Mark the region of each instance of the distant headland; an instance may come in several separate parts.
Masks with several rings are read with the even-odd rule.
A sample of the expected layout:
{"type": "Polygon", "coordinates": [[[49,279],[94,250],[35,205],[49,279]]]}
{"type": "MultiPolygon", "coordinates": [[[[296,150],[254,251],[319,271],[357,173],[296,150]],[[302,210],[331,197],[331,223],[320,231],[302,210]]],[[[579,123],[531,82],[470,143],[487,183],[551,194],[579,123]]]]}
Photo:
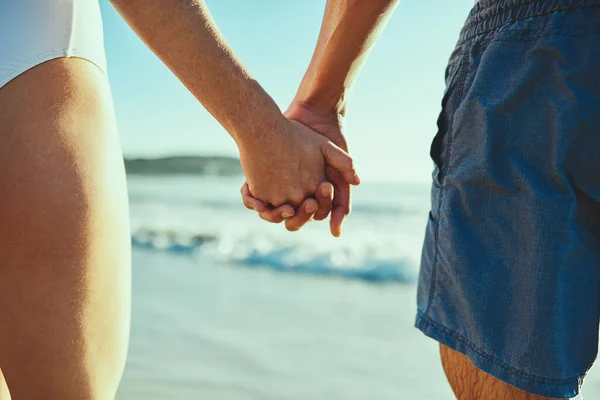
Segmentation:
{"type": "Polygon", "coordinates": [[[239,159],[234,157],[220,156],[169,156],[171,157],[151,158],[125,158],[125,167],[128,174],[135,175],[174,175],[178,174],[187,175],[232,176],[237,176],[243,173],[239,159]]]}

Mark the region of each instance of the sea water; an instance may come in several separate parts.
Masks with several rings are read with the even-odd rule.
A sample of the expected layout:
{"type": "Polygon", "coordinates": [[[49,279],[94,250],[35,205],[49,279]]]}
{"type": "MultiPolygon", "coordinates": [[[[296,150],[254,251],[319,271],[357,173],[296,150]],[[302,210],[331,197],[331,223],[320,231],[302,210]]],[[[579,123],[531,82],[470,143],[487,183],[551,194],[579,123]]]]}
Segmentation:
{"type": "Polygon", "coordinates": [[[177,253],[191,253],[203,255],[210,259],[240,265],[261,267],[277,270],[341,276],[347,278],[371,281],[392,282],[415,282],[417,265],[428,207],[428,185],[365,184],[354,191],[352,217],[346,222],[342,240],[331,237],[326,223],[310,224],[298,233],[289,233],[281,226],[268,224],[258,218],[256,214],[245,209],[241,203],[239,188],[243,181],[237,178],[203,178],[179,177],[159,178],[138,176],[130,179],[131,218],[134,244],[138,247],[177,253]]]}
{"type": "MultiPolygon", "coordinates": [[[[117,399],[122,400],[183,399],[234,400],[344,400],[453,399],[440,365],[436,344],[413,328],[418,264],[429,205],[429,188],[427,184],[367,183],[353,191],[353,211],[339,240],[329,236],[327,222],[311,223],[299,232],[288,233],[282,225],[268,224],[243,207],[238,190],[243,182],[240,178],[131,176],[129,180],[133,252],[133,299],[131,344],[126,368],[117,399]]],[[[592,371],[583,391],[587,398],[600,398],[600,381],[592,371]]]]}

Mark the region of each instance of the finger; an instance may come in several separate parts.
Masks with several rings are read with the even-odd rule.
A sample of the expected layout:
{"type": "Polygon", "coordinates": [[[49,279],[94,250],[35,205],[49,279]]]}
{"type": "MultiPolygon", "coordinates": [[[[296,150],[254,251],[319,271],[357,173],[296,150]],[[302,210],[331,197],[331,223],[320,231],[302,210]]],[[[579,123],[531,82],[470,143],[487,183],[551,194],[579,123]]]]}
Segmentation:
{"type": "Polygon", "coordinates": [[[331,142],[327,142],[322,149],[324,158],[327,164],[342,174],[347,183],[355,185],[360,184],[360,179],[354,167],[353,159],[348,154],[331,142]]]}
{"type": "Polygon", "coordinates": [[[316,220],[325,220],[331,211],[334,192],[333,185],[329,182],[324,182],[319,185],[316,194],[316,199],[318,203],[318,209],[313,218],[316,220]]]}
{"type": "Polygon", "coordinates": [[[285,220],[291,217],[295,214],[294,208],[290,205],[287,204],[276,208],[270,208],[272,207],[267,208],[262,212],[258,215],[264,220],[273,223],[280,223],[285,220]]]}
{"type": "Polygon", "coordinates": [[[265,203],[261,201],[252,197],[247,182],[245,182],[241,189],[241,192],[243,203],[248,209],[254,210],[260,213],[265,211],[266,209],[265,203]]]}
{"type": "Polygon", "coordinates": [[[332,142],[340,148],[347,153],[349,153],[347,142],[344,137],[344,136],[340,134],[341,135],[333,137],[329,137],[332,142]]]}
{"type": "Polygon", "coordinates": [[[286,220],[285,226],[288,231],[296,231],[303,227],[304,225],[312,219],[319,206],[318,202],[313,198],[307,198],[298,208],[294,216],[286,220]]]}
{"type": "Polygon", "coordinates": [[[342,230],[342,225],[345,219],[351,213],[351,187],[336,171],[330,171],[327,176],[332,180],[334,188],[334,195],[333,204],[330,221],[330,229],[333,236],[337,237],[341,236],[342,230]]]}

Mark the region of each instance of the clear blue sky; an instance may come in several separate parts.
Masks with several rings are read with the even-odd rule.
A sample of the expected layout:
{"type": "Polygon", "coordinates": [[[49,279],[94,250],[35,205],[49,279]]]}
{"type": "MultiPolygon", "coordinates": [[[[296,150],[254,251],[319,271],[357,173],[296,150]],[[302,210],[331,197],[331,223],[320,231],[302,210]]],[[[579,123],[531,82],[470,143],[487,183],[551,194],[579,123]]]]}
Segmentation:
{"type": "MultiPolygon", "coordinates": [[[[436,120],[444,87],[443,76],[445,66],[473,0],[403,0],[383,33],[365,65],[351,94],[346,125],[350,151],[355,159],[363,180],[429,181],[432,166],[429,156],[429,145],[436,130],[436,120]]],[[[237,149],[231,138],[132,32],[106,0],[101,0],[104,25],[109,77],[113,92],[124,152],[128,156],[152,156],[174,154],[210,154],[237,155],[237,149]]],[[[322,0],[206,0],[211,12],[220,29],[244,64],[283,109],[291,101],[312,54],[326,1],[322,0]]]]}

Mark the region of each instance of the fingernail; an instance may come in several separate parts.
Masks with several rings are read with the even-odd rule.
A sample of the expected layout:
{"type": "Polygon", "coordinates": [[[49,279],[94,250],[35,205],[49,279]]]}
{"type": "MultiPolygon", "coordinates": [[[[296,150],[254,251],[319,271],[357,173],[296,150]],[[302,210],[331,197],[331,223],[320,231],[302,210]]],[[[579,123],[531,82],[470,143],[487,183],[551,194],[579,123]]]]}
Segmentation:
{"type": "Polygon", "coordinates": [[[343,219],[338,226],[333,229],[332,228],[332,233],[334,237],[338,238],[341,236],[342,232],[342,225],[343,219]]]}
{"type": "Polygon", "coordinates": [[[308,213],[313,213],[317,210],[318,206],[312,202],[310,203],[308,203],[305,207],[305,211],[308,213]]]}
{"type": "Polygon", "coordinates": [[[358,175],[356,174],[354,174],[354,179],[356,184],[360,184],[361,181],[358,175]]]}
{"type": "Polygon", "coordinates": [[[284,218],[288,218],[294,215],[295,214],[288,212],[290,211],[283,211],[281,215],[284,218]]]}
{"type": "Polygon", "coordinates": [[[331,194],[331,186],[328,185],[322,188],[322,194],[327,196],[331,194]]]}

